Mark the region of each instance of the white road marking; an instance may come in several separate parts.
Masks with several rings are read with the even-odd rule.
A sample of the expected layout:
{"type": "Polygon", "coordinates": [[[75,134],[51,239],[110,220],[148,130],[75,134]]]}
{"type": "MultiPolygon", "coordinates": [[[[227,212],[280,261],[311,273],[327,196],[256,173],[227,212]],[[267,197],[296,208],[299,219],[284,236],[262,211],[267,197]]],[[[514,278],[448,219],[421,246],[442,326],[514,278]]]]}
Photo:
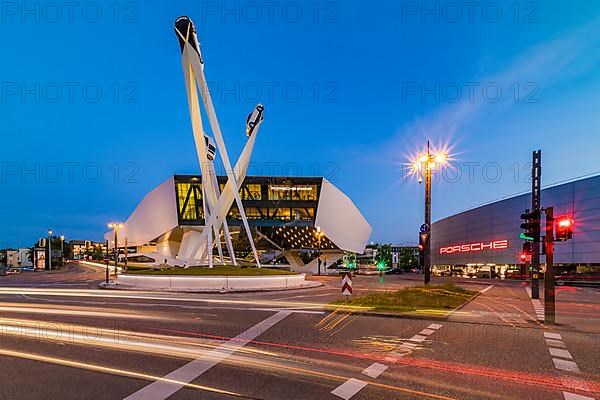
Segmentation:
{"type": "Polygon", "coordinates": [[[565,400],[596,400],[590,397],[580,395],[567,392],[563,392],[563,393],[565,400]]]}
{"type": "Polygon", "coordinates": [[[482,294],[487,292],[488,291],[492,288],[494,287],[494,285],[490,285],[485,288],[481,290],[480,289],[480,293],[482,293],[482,294]]]}
{"type": "Polygon", "coordinates": [[[555,368],[566,371],[571,372],[579,372],[579,369],[576,363],[572,361],[555,358],[552,358],[555,368]]]}
{"type": "Polygon", "coordinates": [[[345,400],[349,400],[351,398],[367,385],[367,382],[362,381],[357,379],[352,378],[347,381],[332,391],[331,393],[345,400]]]}
{"type": "Polygon", "coordinates": [[[382,364],[376,363],[374,363],[362,371],[362,375],[363,374],[372,378],[376,378],[380,375],[386,370],[388,369],[388,366],[382,364]]]}
{"type": "Polygon", "coordinates": [[[433,323],[428,326],[429,329],[433,329],[436,330],[442,327],[442,325],[440,324],[433,323]]]}
{"type": "Polygon", "coordinates": [[[427,337],[422,335],[416,334],[418,335],[415,335],[409,339],[408,339],[409,341],[418,342],[423,342],[427,337]]]}
{"type": "Polygon", "coordinates": [[[573,359],[573,358],[569,351],[565,349],[549,348],[550,354],[555,357],[559,357],[569,359],[573,359]]]}
{"type": "Polygon", "coordinates": [[[566,347],[563,341],[559,340],[551,339],[546,339],[546,343],[548,346],[549,347],[557,347],[564,348],[566,347]]]}
{"type": "Polygon", "coordinates": [[[548,339],[562,340],[562,338],[560,334],[556,333],[548,332],[544,332],[544,337],[548,339]]]}
{"type": "Polygon", "coordinates": [[[126,400],[162,400],[166,399],[181,389],[184,383],[189,383],[219,363],[224,360],[275,325],[286,317],[292,313],[289,311],[280,311],[250,328],[226,343],[208,352],[201,357],[193,361],[166,375],[163,379],[178,381],[179,383],[164,380],[156,381],[127,397],[126,400]]]}
{"type": "Polygon", "coordinates": [[[428,336],[435,332],[435,330],[430,329],[426,328],[419,332],[419,334],[423,335],[428,336]]]}

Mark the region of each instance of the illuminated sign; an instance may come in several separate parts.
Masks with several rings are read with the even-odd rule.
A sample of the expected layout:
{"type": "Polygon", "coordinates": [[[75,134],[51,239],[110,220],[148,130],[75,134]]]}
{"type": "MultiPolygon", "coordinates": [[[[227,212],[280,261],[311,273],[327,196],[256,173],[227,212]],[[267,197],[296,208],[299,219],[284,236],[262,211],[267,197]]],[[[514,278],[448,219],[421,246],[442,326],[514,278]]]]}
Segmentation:
{"type": "Polygon", "coordinates": [[[509,248],[509,240],[495,240],[497,241],[483,242],[477,242],[469,244],[458,245],[443,247],[439,249],[440,254],[469,253],[474,252],[478,252],[486,250],[501,250],[509,248]]]}
{"type": "Polygon", "coordinates": [[[313,189],[312,187],[308,186],[270,186],[270,189],[276,191],[312,191],[313,189]]]}

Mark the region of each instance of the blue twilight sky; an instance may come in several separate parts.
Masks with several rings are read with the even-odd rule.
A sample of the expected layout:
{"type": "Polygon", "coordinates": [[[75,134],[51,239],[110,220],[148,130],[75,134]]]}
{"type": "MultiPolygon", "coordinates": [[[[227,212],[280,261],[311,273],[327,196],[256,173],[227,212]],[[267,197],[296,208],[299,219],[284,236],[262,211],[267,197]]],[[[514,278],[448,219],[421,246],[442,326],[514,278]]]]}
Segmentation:
{"type": "Polygon", "coordinates": [[[527,170],[532,150],[543,149],[545,185],[599,171],[600,129],[600,3],[595,1],[522,1],[466,2],[338,1],[242,2],[232,1],[82,2],[72,5],[45,1],[2,2],[0,32],[3,42],[0,69],[1,172],[0,179],[0,247],[28,245],[51,227],[71,239],[100,239],[108,221],[125,219],[146,193],[174,173],[198,173],[189,120],[178,44],[172,26],[178,15],[189,15],[196,23],[216,107],[232,159],[236,159],[245,141],[244,124],[246,115],[259,100],[267,109],[250,173],[266,175],[325,175],[349,195],[373,226],[372,241],[414,242],[423,211],[421,186],[413,179],[404,179],[403,162],[429,138],[434,146],[451,145],[456,163],[434,184],[434,220],[529,188],[527,170]]]}

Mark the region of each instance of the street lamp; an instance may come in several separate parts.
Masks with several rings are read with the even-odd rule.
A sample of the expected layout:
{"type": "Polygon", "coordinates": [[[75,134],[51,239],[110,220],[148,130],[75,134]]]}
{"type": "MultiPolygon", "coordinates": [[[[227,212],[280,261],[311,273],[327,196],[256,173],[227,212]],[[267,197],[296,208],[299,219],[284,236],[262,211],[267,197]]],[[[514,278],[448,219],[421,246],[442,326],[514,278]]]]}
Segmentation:
{"type": "Polygon", "coordinates": [[[116,274],[118,263],[118,230],[122,228],[124,224],[120,223],[110,223],[109,222],[108,227],[113,229],[114,235],[114,241],[115,261],[115,272],[116,274]]]}
{"type": "Polygon", "coordinates": [[[51,270],[52,268],[52,262],[51,243],[51,236],[53,233],[52,229],[48,229],[48,269],[51,270]]]}
{"type": "Polygon", "coordinates": [[[432,176],[431,172],[436,166],[445,164],[449,158],[448,154],[444,151],[432,153],[430,147],[430,143],[428,140],[426,153],[420,154],[416,159],[411,162],[411,173],[419,176],[418,180],[421,184],[424,178],[425,182],[425,221],[420,233],[421,237],[420,243],[423,242],[423,260],[424,284],[430,283],[431,264],[430,253],[430,237],[431,215],[431,194],[432,176]]]}
{"type": "Polygon", "coordinates": [[[65,236],[63,235],[60,236],[61,244],[61,268],[64,264],[64,244],[65,236]]]}
{"type": "Polygon", "coordinates": [[[320,226],[317,226],[316,229],[317,229],[316,233],[317,237],[318,249],[318,274],[320,277],[321,273],[321,240],[324,235],[324,234],[321,230],[320,226]]]}

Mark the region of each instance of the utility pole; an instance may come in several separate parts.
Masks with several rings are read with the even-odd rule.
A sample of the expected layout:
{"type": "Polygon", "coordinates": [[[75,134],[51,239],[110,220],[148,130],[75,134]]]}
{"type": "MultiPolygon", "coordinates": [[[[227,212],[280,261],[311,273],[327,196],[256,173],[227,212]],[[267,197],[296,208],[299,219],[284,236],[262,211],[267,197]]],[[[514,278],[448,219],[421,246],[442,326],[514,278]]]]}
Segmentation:
{"type": "Polygon", "coordinates": [[[533,233],[533,245],[531,257],[532,274],[531,275],[531,290],[533,299],[539,299],[539,282],[540,260],[540,236],[541,194],[541,175],[542,171],[541,164],[541,150],[533,151],[532,172],[532,213],[537,215],[536,222],[536,228],[533,233]]]}
{"type": "Polygon", "coordinates": [[[546,269],[544,279],[544,299],[545,321],[547,323],[555,323],[555,274],[553,262],[554,246],[554,227],[555,223],[554,218],[553,207],[548,207],[546,210],[546,230],[545,234],[546,258],[546,269]]]}
{"type": "MultiPolygon", "coordinates": [[[[431,191],[432,177],[430,165],[432,161],[430,150],[430,143],[428,139],[427,144],[427,162],[425,166],[425,219],[424,224],[429,228],[431,225],[431,191]]],[[[431,279],[431,266],[430,243],[430,235],[428,231],[423,244],[424,250],[423,248],[424,255],[423,259],[424,263],[423,267],[424,273],[424,284],[428,284],[431,279]]]]}
{"type": "Polygon", "coordinates": [[[52,255],[51,240],[51,236],[53,232],[50,228],[48,231],[48,270],[51,270],[52,268],[52,255]]]}
{"type": "Polygon", "coordinates": [[[109,243],[107,239],[106,242],[106,252],[105,256],[106,268],[106,272],[105,281],[107,285],[109,282],[109,263],[110,261],[109,256],[109,252],[108,247],[109,243]]]}
{"type": "Polygon", "coordinates": [[[128,263],[128,240],[126,236],[125,241],[125,247],[124,254],[125,258],[124,263],[124,270],[127,271],[128,263]]]}

